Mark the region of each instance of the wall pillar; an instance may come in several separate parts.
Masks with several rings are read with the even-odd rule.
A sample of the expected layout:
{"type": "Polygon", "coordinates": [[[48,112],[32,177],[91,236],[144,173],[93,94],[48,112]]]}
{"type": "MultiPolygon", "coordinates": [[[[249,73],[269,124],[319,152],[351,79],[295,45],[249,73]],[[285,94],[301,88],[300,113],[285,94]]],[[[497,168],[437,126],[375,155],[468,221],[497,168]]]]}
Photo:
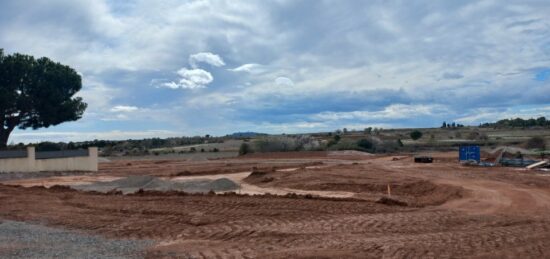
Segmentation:
{"type": "Polygon", "coordinates": [[[28,167],[27,172],[30,172],[37,171],[36,158],[35,151],[35,147],[33,146],[28,146],[27,149],[27,165],[28,167]]]}
{"type": "Polygon", "coordinates": [[[91,163],[91,171],[98,171],[98,148],[96,147],[89,147],[88,150],[89,159],[91,163]]]}

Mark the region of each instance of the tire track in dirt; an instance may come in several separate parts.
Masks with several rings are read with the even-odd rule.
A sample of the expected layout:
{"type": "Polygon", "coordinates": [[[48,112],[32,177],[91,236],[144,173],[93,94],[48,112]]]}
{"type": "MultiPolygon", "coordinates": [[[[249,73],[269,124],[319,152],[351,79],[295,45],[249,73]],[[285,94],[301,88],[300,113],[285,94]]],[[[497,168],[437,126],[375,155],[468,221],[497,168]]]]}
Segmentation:
{"type": "Polygon", "coordinates": [[[476,214],[498,214],[502,213],[507,214],[539,215],[550,212],[550,191],[538,188],[532,188],[528,189],[523,187],[508,183],[496,181],[478,180],[473,180],[437,179],[436,183],[453,185],[462,187],[469,191],[464,198],[450,201],[440,207],[441,208],[458,210],[476,214]]]}
{"type": "MultiPolygon", "coordinates": [[[[368,248],[365,252],[370,256],[401,257],[409,255],[416,257],[428,256],[428,251],[435,255],[444,255],[450,247],[471,255],[490,252],[501,246],[513,248],[518,241],[517,236],[526,237],[520,243],[528,243],[543,237],[548,238],[550,234],[534,235],[532,233],[546,232],[548,228],[548,223],[517,222],[516,225],[509,226],[509,222],[503,219],[502,222],[485,223],[488,218],[483,217],[479,218],[473,217],[464,224],[464,218],[459,213],[447,212],[429,213],[425,212],[404,212],[402,216],[392,217],[382,214],[363,216],[347,216],[312,222],[308,220],[296,221],[288,223],[264,225],[257,223],[246,226],[257,230],[253,232],[241,231],[248,234],[244,235],[232,228],[222,235],[212,234],[213,229],[203,230],[211,235],[205,236],[205,240],[217,240],[232,244],[240,244],[237,250],[242,251],[256,248],[255,251],[276,251],[309,249],[317,244],[323,244],[322,248],[335,250],[360,251],[365,247],[384,247],[382,254],[371,254],[368,248]],[[253,244],[253,247],[249,246],[242,244],[253,244]],[[281,237],[274,239],[273,235],[281,237]]],[[[548,241],[537,246],[541,249],[543,244],[548,245],[548,241]]],[[[224,256],[222,248],[217,254],[224,256]]],[[[201,236],[199,231],[195,237],[201,236]]],[[[258,256],[257,253],[249,256],[258,256]]]]}

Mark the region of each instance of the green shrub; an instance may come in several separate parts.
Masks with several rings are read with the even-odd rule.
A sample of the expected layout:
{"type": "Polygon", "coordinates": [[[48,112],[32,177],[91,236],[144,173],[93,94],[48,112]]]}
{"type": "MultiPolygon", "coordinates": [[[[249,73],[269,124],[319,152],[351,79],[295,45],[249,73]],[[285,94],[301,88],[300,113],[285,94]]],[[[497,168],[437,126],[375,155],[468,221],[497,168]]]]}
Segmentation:
{"type": "Polygon", "coordinates": [[[421,138],[423,134],[419,130],[415,130],[411,132],[410,135],[411,139],[416,140],[420,139],[421,138]]]}
{"type": "Polygon", "coordinates": [[[402,139],[397,139],[397,141],[396,142],[399,147],[403,147],[404,145],[402,141],[400,140],[402,139]]]}
{"type": "Polygon", "coordinates": [[[335,135],[334,134],[333,139],[329,140],[327,144],[327,147],[330,147],[335,145],[341,140],[341,136],[339,135],[335,135]]]}
{"type": "Polygon", "coordinates": [[[343,139],[338,142],[333,144],[334,145],[329,146],[329,150],[364,150],[357,145],[357,141],[354,141],[350,139],[343,139]]]}
{"type": "Polygon", "coordinates": [[[473,131],[468,134],[468,139],[473,140],[487,140],[489,139],[487,135],[487,134],[479,132],[480,131],[473,131]]]}
{"type": "Polygon", "coordinates": [[[530,149],[536,149],[545,150],[546,148],[546,144],[544,138],[537,136],[530,138],[526,143],[526,147],[530,149]]]}
{"type": "Polygon", "coordinates": [[[361,140],[357,141],[357,146],[358,146],[363,149],[367,150],[371,150],[373,148],[374,144],[370,141],[367,139],[359,139],[361,140]]]}
{"type": "Polygon", "coordinates": [[[320,142],[310,136],[306,135],[300,135],[298,136],[271,136],[257,139],[252,143],[254,144],[253,149],[256,152],[286,152],[290,151],[311,150],[317,150],[321,147],[320,142]]]}
{"type": "Polygon", "coordinates": [[[244,155],[250,153],[251,153],[251,151],[249,145],[246,143],[242,143],[240,146],[239,151],[239,155],[244,155]]]}
{"type": "Polygon", "coordinates": [[[398,151],[400,147],[398,142],[397,141],[393,141],[387,140],[386,141],[382,141],[382,142],[375,145],[375,150],[373,150],[377,153],[387,153],[394,152],[398,151]]]}

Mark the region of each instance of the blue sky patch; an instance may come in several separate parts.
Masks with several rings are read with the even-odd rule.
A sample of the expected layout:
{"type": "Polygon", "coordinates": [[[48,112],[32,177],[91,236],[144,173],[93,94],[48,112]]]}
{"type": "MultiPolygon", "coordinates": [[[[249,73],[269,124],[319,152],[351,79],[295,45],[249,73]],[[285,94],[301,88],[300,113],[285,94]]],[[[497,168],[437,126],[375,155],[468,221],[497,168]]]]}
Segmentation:
{"type": "Polygon", "coordinates": [[[550,77],[550,68],[546,68],[539,71],[535,74],[535,80],[540,81],[547,81],[550,77]]]}

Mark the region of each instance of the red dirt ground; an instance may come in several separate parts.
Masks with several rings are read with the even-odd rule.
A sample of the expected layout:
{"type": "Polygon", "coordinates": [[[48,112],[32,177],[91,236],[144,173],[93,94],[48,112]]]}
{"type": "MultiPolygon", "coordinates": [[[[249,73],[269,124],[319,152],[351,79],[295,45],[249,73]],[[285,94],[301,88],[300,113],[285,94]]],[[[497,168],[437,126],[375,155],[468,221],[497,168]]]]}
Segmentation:
{"type": "Polygon", "coordinates": [[[256,174],[245,179],[247,183],[274,188],[288,188],[321,191],[325,190],[354,192],[353,199],[336,199],[295,197],[224,195],[184,195],[176,193],[145,193],[138,195],[104,195],[80,192],[65,188],[22,187],[0,185],[0,219],[37,222],[53,226],[80,230],[109,237],[126,237],[140,239],[153,239],[159,242],[148,250],[148,257],[221,258],[323,258],[482,257],[541,258],[550,257],[550,177],[510,168],[484,168],[464,167],[451,160],[449,154],[435,154],[443,158],[432,164],[414,164],[411,157],[401,157],[394,161],[393,156],[306,156],[292,157],[265,154],[261,156],[238,159],[194,162],[178,161],[120,161],[101,164],[98,175],[119,177],[131,175],[152,175],[168,177],[179,175],[223,174],[255,170],[256,174]],[[386,194],[388,183],[392,189],[392,198],[408,202],[409,206],[390,206],[373,202],[386,194]],[[300,168],[296,170],[274,170],[284,168],[300,168]]]}

